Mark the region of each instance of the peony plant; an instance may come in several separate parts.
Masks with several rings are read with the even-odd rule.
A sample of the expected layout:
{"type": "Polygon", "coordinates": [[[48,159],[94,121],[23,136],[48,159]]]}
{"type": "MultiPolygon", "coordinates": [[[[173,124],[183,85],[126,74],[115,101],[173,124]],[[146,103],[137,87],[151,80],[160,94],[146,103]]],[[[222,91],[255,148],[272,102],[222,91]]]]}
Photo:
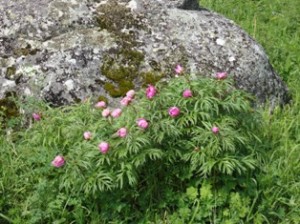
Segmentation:
{"type": "MultiPolygon", "coordinates": [[[[224,192],[222,186],[227,185],[228,194],[241,187],[249,189],[245,185],[252,177],[257,165],[257,157],[260,152],[256,150],[257,138],[254,134],[259,124],[259,117],[250,106],[252,98],[247,94],[234,88],[231,79],[226,76],[192,80],[182,75],[166,83],[153,84],[138,92],[132,90],[128,91],[121,101],[122,108],[110,108],[100,101],[91,107],[88,100],[77,107],[73,106],[60,109],[50,109],[43,111],[44,118],[31,128],[23,138],[28,140],[20,142],[20,152],[25,164],[20,178],[29,180],[38,185],[44,180],[52,186],[58,191],[67,198],[74,197],[80,201],[79,209],[85,206],[101,215],[99,220],[112,221],[112,217],[133,212],[139,207],[142,214],[145,210],[144,204],[147,200],[151,205],[149,209],[169,209],[178,207],[179,194],[184,194],[189,189],[195,189],[195,200],[201,196],[196,193],[204,190],[200,186],[214,186],[214,192],[224,192]],[[52,160],[52,165],[61,169],[45,169],[52,160]],[[240,184],[233,184],[238,177],[246,181],[240,184]],[[42,169],[40,176],[34,174],[37,169],[42,169]],[[112,200],[118,206],[117,210],[111,203],[112,200]],[[174,193],[173,201],[168,197],[174,193]],[[33,155],[31,159],[26,159],[29,155],[33,155]],[[166,204],[160,204],[161,200],[166,204]],[[93,207],[93,203],[98,205],[93,207]]],[[[41,204],[37,202],[43,198],[31,196],[36,200],[27,209],[35,210],[41,204]]],[[[212,212],[229,205],[225,203],[213,204],[212,212]]],[[[51,201],[59,200],[54,195],[46,196],[51,201]]],[[[203,216],[199,223],[207,222],[209,216],[203,216]]],[[[35,195],[37,191],[29,190],[27,195],[35,195]]],[[[182,68],[178,67],[178,73],[183,72],[182,68]]],[[[131,220],[132,224],[138,220],[131,220]]]]}

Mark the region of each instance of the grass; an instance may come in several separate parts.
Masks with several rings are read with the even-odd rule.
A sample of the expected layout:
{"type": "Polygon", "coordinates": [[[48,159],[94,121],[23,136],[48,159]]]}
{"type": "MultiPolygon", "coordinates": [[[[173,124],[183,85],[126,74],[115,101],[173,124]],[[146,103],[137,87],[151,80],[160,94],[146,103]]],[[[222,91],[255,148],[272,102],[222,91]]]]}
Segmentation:
{"type": "Polygon", "coordinates": [[[249,33],[253,37],[264,47],[270,59],[271,64],[286,83],[292,95],[292,103],[281,109],[279,107],[271,116],[266,109],[264,112],[264,134],[265,140],[270,148],[269,155],[269,160],[265,162],[265,172],[262,176],[262,184],[266,184],[267,190],[263,193],[266,199],[266,202],[270,202],[268,210],[271,215],[278,218],[283,223],[299,223],[300,217],[299,208],[300,180],[300,122],[300,77],[300,16],[299,11],[300,5],[300,1],[296,0],[247,0],[201,0],[201,5],[219,13],[233,20],[249,33]],[[283,204],[295,208],[287,214],[284,208],[283,204]]]}
{"type": "Polygon", "coordinates": [[[300,56],[299,52],[300,48],[300,26],[300,13],[299,15],[300,2],[296,0],[287,0],[283,1],[279,0],[212,0],[201,0],[201,5],[219,13],[233,20],[244,29],[265,48],[272,64],[284,80],[290,84],[289,81],[294,82],[300,71],[300,56]]]}

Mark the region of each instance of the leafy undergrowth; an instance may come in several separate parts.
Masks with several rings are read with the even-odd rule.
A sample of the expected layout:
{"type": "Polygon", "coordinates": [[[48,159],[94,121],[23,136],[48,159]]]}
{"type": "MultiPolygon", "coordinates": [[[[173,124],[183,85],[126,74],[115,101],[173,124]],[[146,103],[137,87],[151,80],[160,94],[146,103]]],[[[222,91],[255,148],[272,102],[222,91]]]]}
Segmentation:
{"type": "Polygon", "coordinates": [[[61,108],[51,108],[44,105],[32,105],[34,109],[34,124],[11,141],[2,139],[1,155],[2,159],[2,216],[14,223],[91,223],[101,220],[102,223],[141,223],[159,218],[166,214],[170,223],[219,222],[231,221],[235,222],[252,220],[257,217],[256,212],[257,183],[256,174],[260,172],[260,165],[263,158],[263,149],[258,148],[261,143],[255,133],[259,128],[260,115],[251,108],[251,98],[246,94],[233,88],[229,79],[223,74],[220,79],[189,80],[183,76],[177,78],[167,84],[160,83],[157,87],[149,85],[145,94],[141,91],[135,96],[133,90],[122,100],[123,108],[113,110],[106,107],[105,103],[99,103],[95,109],[88,101],[80,105],[61,108]]]}
{"type": "Polygon", "coordinates": [[[260,180],[262,189],[261,194],[264,195],[264,199],[262,207],[268,209],[268,217],[278,218],[279,222],[272,219],[266,219],[265,223],[299,223],[300,217],[300,183],[299,179],[300,171],[300,167],[299,163],[300,159],[300,93],[299,89],[300,81],[299,77],[300,71],[300,29],[299,25],[300,21],[300,16],[299,11],[300,5],[300,1],[294,0],[279,1],[267,0],[251,1],[229,0],[202,0],[201,4],[224,15],[238,23],[242,27],[261,44],[266,50],[272,64],[289,87],[293,99],[290,104],[281,109],[277,108],[273,114],[269,114],[266,108],[263,118],[264,122],[263,129],[263,134],[267,147],[271,149],[268,153],[265,161],[263,167],[264,172],[261,173],[260,180]]]}
{"type": "MultiPolygon", "coordinates": [[[[297,149],[292,138],[283,148],[283,142],[278,136],[290,137],[289,132],[297,133],[297,125],[274,131],[284,125],[273,122],[281,112],[276,110],[272,116],[251,109],[252,98],[247,94],[234,88],[230,79],[226,79],[226,73],[220,73],[213,79],[190,80],[182,75],[167,83],[160,83],[156,86],[149,85],[145,95],[144,90],[137,93],[130,91],[121,102],[122,106],[116,109],[110,108],[103,102],[92,105],[88,100],[78,105],[59,108],[51,108],[41,102],[33,101],[19,105],[28,111],[34,112],[32,122],[25,122],[28,127],[26,131],[2,135],[1,140],[1,217],[4,223],[100,223],[140,223],[278,223],[282,222],[297,223],[299,211],[299,185],[294,178],[298,174],[297,149]],[[274,128],[273,132],[268,132],[269,128],[274,128]],[[295,147],[290,150],[287,146],[295,147]]],[[[286,113],[292,112],[288,108],[286,113]]]]}

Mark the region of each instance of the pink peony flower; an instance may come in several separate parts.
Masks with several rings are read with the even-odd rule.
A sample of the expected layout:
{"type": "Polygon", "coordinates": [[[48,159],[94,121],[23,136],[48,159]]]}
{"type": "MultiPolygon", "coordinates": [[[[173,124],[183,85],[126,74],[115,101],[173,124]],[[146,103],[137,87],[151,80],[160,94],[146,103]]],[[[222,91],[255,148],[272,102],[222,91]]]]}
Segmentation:
{"type": "Polygon", "coordinates": [[[87,140],[91,139],[92,135],[91,132],[87,131],[86,130],[83,134],[84,139],[87,140]]]}
{"type": "Polygon", "coordinates": [[[102,154],[104,154],[108,152],[109,148],[109,144],[106,142],[101,142],[98,146],[99,149],[102,154]]]}
{"type": "Polygon", "coordinates": [[[148,128],[149,123],[148,123],[146,119],[142,118],[141,118],[137,120],[137,124],[140,128],[144,129],[148,128]]]}
{"type": "Polygon", "coordinates": [[[152,99],[156,94],[157,90],[156,89],[153,85],[148,85],[147,89],[146,90],[146,96],[148,99],[152,99]]]}
{"type": "Polygon", "coordinates": [[[216,78],[219,80],[226,79],[228,75],[226,72],[220,72],[216,74],[216,78]]]}
{"type": "Polygon", "coordinates": [[[184,98],[188,98],[193,96],[192,93],[193,92],[189,89],[185,89],[187,90],[184,90],[183,95],[184,98]]]}
{"type": "Polygon", "coordinates": [[[120,128],[117,132],[118,136],[122,138],[126,137],[127,135],[127,129],[123,127],[124,128],[120,128]]]}
{"type": "Polygon", "coordinates": [[[65,163],[64,157],[59,155],[54,158],[54,159],[51,163],[53,166],[58,168],[59,167],[63,166],[65,163]]]}
{"type": "Polygon", "coordinates": [[[121,105],[126,106],[127,106],[131,103],[132,99],[132,98],[126,96],[120,101],[121,105]]]}
{"type": "Polygon", "coordinates": [[[37,113],[33,113],[32,116],[35,121],[40,121],[41,119],[41,114],[37,113]]]}
{"type": "Polygon", "coordinates": [[[100,101],[96,103],[95,106],[97,108],[106,108],[106,102],[102,101],[100,101]]]}
{"type": "Polygon", "coordinates": [[[118,109],[114,109],[111,113],[111,116],[115,118],[119,117],[120,115],[121,117],[122,111],[120,108],[116,108],[118,109]]]}
{"type": "Polygon", "coordinates": [[[135,95],[135,91],[133,90],[129,90],[126,94],[126,96],[133,99],[135,95]]]}
{"type": "Polygon", "coordinates": [[[176,74],[181,74],[183,71],[183,67],[182,66],[178,64],[177,66],[176,64],[175,70],[176,74]]]}
{"type": "Polygon", "coordinates": [[[180,109],[177,107],[173,107],[169,108],[168,112],[171,117],[177,117],[180,113],[180,109]]]}
{"type": "Polygon", "coordinates": [[[107,108],[103,110],[102,113],[103,118],[104,117],[108,117],[110,114],[110,110],[107,108]]]}
{"type": "Polygon", "coordinates": [[[219,132],[219,128],[215,126],[213,126],[211,130],[214,134],[218,134],[219,132]]]}

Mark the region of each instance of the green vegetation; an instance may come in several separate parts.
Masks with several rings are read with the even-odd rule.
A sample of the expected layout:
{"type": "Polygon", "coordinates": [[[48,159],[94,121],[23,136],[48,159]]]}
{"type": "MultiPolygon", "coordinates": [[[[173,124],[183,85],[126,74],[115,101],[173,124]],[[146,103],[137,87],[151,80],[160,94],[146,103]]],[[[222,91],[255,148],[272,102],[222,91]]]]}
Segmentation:
{"type": "MultiPolygon", "coordinates": [[[[39,102],[32,101],[26,109],[40,114],[26,131],[21,132],[12,140],[9,135],[1,138],[2,176],[1,208],[3,219],[13,223],[44,223],[61,222],[92,223],[100,219],[102,223],[143,223],[151,220],[157,222],[165,212],[170,223],[229,221],[253,220],[257,215],[250,217],[248,213],[257,196],[257,175],[262,171],[261,162],[264,158],[266,149],[255,132],[261,128],[261,114],[251,109],[251,99],[249,95],[234,88],[231,80],[201,79],[192,81],[183,76],[166,83],[158,83],[157,90],[151,89],[151,99],[146,98],[144,91],[138,93],[129,105],[123,108],[122,116],[115,118],[112,111],[110,118],[101,117],[101,109],[92,107],[89,101],[79,105],[56,108],[51,108],[39,102]],[[64,156],[65,163],[60,160],[58,168],[50,164],[57,155],[64,156]],[[106,142],[110,145],[108,153],[101,151],[100,142],[106,142]],[[119,128],[126,128],[126,135],[121,137],[117,135],[119,128]],[[192,94],[187,97],[182,96],[183,90],[190,90],[192,94]],[[88,130],[92,136],[85,140],[83,134],[88,130]],[[238,217],[233,217],[232,211],[240,213],[238,217]],[[145,119],[143,124],[139,124],[141,118],[145,119]],[[175,109],[171,115],[170,108],[175,109]],[[157,218],[153,214],[161,214],[157,218]]],[[[255,207],[252,211],[264,214],[255,207]]]]}
{"type": "Polygon", "coordinates": [[[261,175],[261,182],[262,186],[265,190],[260,193],[265,196],[263,202],[260,208],[264,207],[268,209],[268,215],[274,218],[265,223],[299,223],[300,217],[299,203],[300,185],[299,179],[300,171],[300,122],[300,81],[299,77],[300,73],[300,13],[299,15],[300,2],[296,0],[256,0],[252,1],[232,0],[201,0],[201,5],[218,12],[233,20],[241,26],[263,46],[269,56],[271,63],[283,79],[287,84],[292,95],[293,100],[290,104],[281,109],[278,108],[271,116],[266,108],[264,115],[264,140],[270,149],[267,155],[268,160],[264,161],[264,171],[261,175]],[[291,210],[287,209],[290,206],[291,210]]]}
{"type": "Polygon", "coordinates": [[[286,0],[284,1],[278,0],[201,0],[201,5],[212,10],[220,13],[236,22],[261,44],[265,49],[270,58],[271,63],[275,68],[275,69],[288,84],[292,91],[294,91],[293,86],[297,86],[299,83],[294,83],[298,78],[300,70],[299,64],[300,60],[300,56],[299,52],[300,46],[300,38],[299,40],[300,30],[299,26],[300,20],[299,10],[300,6],[300,2],[296,0],[286,0]]]}
{"type": "MultiPolygon", "coordinates": [[[[205,79],[191,81],[184,77],[180,77],[171,81],[169,85],[158,82],[153,99],[147,99],[143,90],[137,94],[131,104],[123,109],[122,116],[105,118],[101,116],[101,109],[94,108],[91,102],[87,101],[74,106],[52,108],[42,102],[31,100],[24,102],[14,101],[8,97],[0,102],[2,127],[0,141],[0,223],[6,224],[41,223],[152,223],[174,224],[219,223],[295,224],[300,223],[300,105],[300,81],[298,77],[300,72],[300,16],[298,12],[300,2],[296,0],[243,0],[202,0],[201,5],[210,8],[223,14],[237,22],[261,43],[266,50],[274,67],[287,83],[293,98],[291,103],[282,108],[276,108],[270,115],[268,107],[254,110],[250,106],[250,97],[243,92],[232,89],[231,80],[219,80],[205,79]],[[58,155],[64,156],[65,162],[61,167],[52,167],[51,162],[58,155]],[[111,146],[106,154],[98,151],[98,144],[104,141],[111,146]],[[138,118],[145,118],[150,126],[142,128],[137,125],[138,118]],[[126,127],[128,132],[125,138],[120,138],[117,133],[120,127],[126,127]],[[168,109],[175,106],[180,109],[180,114],[175,113],[174,117],[169,116],[168,109]],[[191,89],[193,97],[185,98],[181,96],[184,89],[191,89]],[[31,118],[31,113],[39,113],[41,117],[40,122],[31,118]],[[92,135],[91,139],[85,140],[82,134],[86,131],[90,131],[92,135]],[[213,126],[220,128],[212,131],[213,126]],[[22,108],[20,112],[15,108],[22,108]]],[[[161,74],[157,73],[143,74],[146,84],[161,74]]],[[[128,51],[134,67],[134,59],[140,56],[128,51]]]]}

